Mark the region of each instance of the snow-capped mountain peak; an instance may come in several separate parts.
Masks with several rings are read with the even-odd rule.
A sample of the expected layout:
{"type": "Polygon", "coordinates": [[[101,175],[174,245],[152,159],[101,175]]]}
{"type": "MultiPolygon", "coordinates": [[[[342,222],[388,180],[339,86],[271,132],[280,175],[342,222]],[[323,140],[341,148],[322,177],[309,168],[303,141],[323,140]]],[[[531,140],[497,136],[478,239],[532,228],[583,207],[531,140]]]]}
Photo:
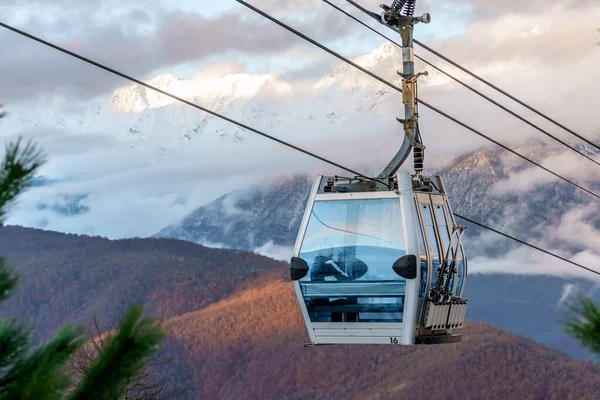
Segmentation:
{"type": "Polygon", "coordinates": [[[391,60],[396,64],[400,66],[401,55],[400,51],[394,43],[388,42],[384,42],[383,44],[369,53],[358,57],[353,61],[365,68],[368,68],[380,65],[382,61],[391,60]]]}
{"type": "MultiPolygon", "coordinates": [[[[206,76],[200,73],[189,79],[179,79],[171,74],[163,74],[148,80],[147,83],[163,91],[171,93],[186,99],[197,99],[205,101],[219,97],[225,97],[229,103],[241,99],[247,99],[262,95],[283,95],[291,92],[291,85],[282,79],[268,74],[254,75],[243,73],[228,74],[218,79],[211,76],[206,76]]],[[[165,107],[175,102],[172,98],[150,89],[136,84],[131,84],[115,90],[110,100],[111,109],[114,113],[127,114],[135,114],[150,109],[165,107]]]]}
{"type": "MultiPolygon", "coordinates": [[[[357,57],[351,60],[360,66],[369,70],[391,81],[397,80],[396,71],[401,70],[402,66],[400,50],[391,42],[385,42],[381,46],[366,54],[357,57]]],[[[381,85],[369,78],[365,79],[364,73],[345,63],[341,63],[324,76],[315,84],[315,89],[322,90],[340,81],[344,86],[348,87],[355,85],[358,77],[365,84],[372,85],[374,84],[381,85]]]]}

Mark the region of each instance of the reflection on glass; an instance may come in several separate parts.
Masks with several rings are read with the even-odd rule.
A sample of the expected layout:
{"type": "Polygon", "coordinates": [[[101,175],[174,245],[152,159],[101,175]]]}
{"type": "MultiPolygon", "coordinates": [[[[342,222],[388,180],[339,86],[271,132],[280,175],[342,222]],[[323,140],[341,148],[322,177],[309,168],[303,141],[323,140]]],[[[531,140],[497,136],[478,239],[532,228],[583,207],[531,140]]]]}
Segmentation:
{"type": "MultiPolygon", "coordinates": [[[[425,243],[423,229],[420,219],[417,218],[419,229],[417,233],[418,241],[418,248],[420,264],[421,272],[420,285],[419,296],[422,297],[425,295],[425,289],[427,284],[428,270],[428,259],[425,243]]],[[[418,207],[418,203],[415,203],[417,207],[418,207]]]]}
{"type": "MultiPolygon", "coordinates": [[[[451,265],[451,260],[455,256],[451,248],[449,254],[445,254],[448,252],[449,248],[451,234],[448,227],[446,218],[443,207],[439,206],[435,206],[435,215],[439,229],[441,237],[442,247],[442,260],[447,262],[446,266],[451,265]]],[[[449,287],[451,291],[454,284],[454,275],[451,275],[449,282],[449,287]]]]}
{"type": "Polygon", "coordinates": [[[457,262],[458,264],[458,275],[456,291],[456,295],[459,296],[461,292],[464,282],[464,271],[465,273],[464,264],[464,256],[463,249],[459,247],[459,257],[457,262]]]}
{"type": "MultiPolygon", "coordinates": [[[[448,247],[450,243],[450,232],[448,227],[444,210],[441,206],[436,206],[435,209],[436,217],[439,228],[443,250],[444,253],[448,250],[448,247]]],[[[451,254],[448,255],[444,254],[446,258],[452,258],[453,256],[452,250],[450,250],[451,254]]]]}
{"type": "Polygon", "coordinates": [[[439,249],[437,239],[437,235],[434,226],[433,218],[430,205],[421,205],[421,210],[424,222],[426,235],[427,235],[430,252],[432,259],[432,266],[430,288],[433,289],[437,284],[441,255],[439,249]]]}
{"type": "Polygon", "coordinates": [[[315,201],[303,240],[299,256],[309,264],[309,273],[299,281],[312,322],[401,322],[406,282],[393,271],[392,267],[395,261],[406,254],[399,198],[384,199],[338,200],[315,201]]]}

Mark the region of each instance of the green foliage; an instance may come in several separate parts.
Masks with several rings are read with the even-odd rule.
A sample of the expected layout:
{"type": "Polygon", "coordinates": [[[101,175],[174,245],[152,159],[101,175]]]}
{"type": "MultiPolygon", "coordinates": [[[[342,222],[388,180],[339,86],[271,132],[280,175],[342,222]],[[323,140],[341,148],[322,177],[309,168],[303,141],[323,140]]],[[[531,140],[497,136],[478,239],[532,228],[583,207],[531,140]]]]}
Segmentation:
{"type": "Polygon", "coordinates": [[[9,269],[5,266],[4,260],[0,257],[0,301],[6,300],[12,293],[17,284],[18,280],[18,275],[16,272],[9,269]]]}
{"type": "Polygon", "coordinates": [[[64,372],[66,364],[72,355],[84,342],[82,329],[66,325],[56,337],[27,356],[22,351],[15,354],[16,359],[9,370],[0,380],[0,399],[18,399],[22,398],[39,399],[61,399],[63,394],[69,383],[69,376],[64,372]]]}
{"type": "Polygon", "coordinates": [[[94,361],[79,386],[74,393],[73,399],[102,400],[113,398],[114,393],[121,393],[125,392],[129,377],[135,377],[144,366],[150,354],[158,349],[165,335],[164,331],[157,329],[158,325],[152,320],[147,318],[142,318],[142,307],[136,305],[123,319],[116,335],[110,338],[106,347],[100,355],[94,361]],[[98,388],[105,388],[109,390],[99,392],[98,388]]]}
{"type": "Polygon", "coordinates": [[[593,352],[600,355],[600,310],[589,298],[581,298],[579,306],[573,306],[572,309],[573,315],[569,320],[564,323],[565,329],[570,335],[576,338],[585,346],[593,352]]]}
{"type": "Polygon", "coordinates": [[[0,371],[17,361],[21,354],[25,352],[30,340],[30,331],[26,328],[17,324],[13,321],[4,320],[0,320],[0,371]]]}
{"type": "Polygon", "coordinates": [[[0,225],[5,214],[7,206],[16,198],[16,196],[25,190],[30,179],[38,168],[45,162],[44,155],[30,142],[26,143],[25,148],[21,148],[21,140],[20,138],[14,143],[9,143],[6,147],[4,160],[0,168],[0,225]]]}
{"type": "MultiPolygon", "coordinates": [[[[87,341],[82,327],[74,327],[69,324],[62,328],[56,337],[36,349],[31,351],[32,331],[17,321],[0,320],[0,400],[34,399],[39,400],[78,399],[122,399],[122,389],[145,365],[149,357],[157,351],[165,335],[161,327],[151,319],[142,317],[143,310],[142,306],[136,306],[123,319],[117,329],[117,333],[109,339],[106,350],[99,354],[88,372],[80,381],[74,390],[70,389],[73,377],[68,368],[69,361],[87,341]]],[[[7,145],[3,163],[0,166],[0,226],[10,204],[27,188],[29,180],[45,161],[42,155],[30,141],[22,148],[20,139],[7,145]]],[[[7,266],[0,257],[0,301],[6,300],[14,290],[18,282],[18,275],[7,266]]],[[[0,118],[6,116],[0,107],[0,118]]]]}

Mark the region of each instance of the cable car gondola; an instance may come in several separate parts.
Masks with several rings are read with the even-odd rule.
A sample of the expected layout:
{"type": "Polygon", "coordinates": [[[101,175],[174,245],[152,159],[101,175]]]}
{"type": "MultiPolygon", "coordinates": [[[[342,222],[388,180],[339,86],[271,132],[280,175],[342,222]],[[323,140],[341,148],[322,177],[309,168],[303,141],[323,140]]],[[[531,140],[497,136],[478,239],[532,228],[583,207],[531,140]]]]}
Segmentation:
{"type": "Polygon", "coordinates": [[[381,183],[333,177],[318,176],[315,180],[296,244],[290,267],[291,275],[302,313],[312,344],[386,343],[395,344],[436,343],[457,342],[461,337],[452,333],[453,329],[462,327],[466,310],[466,300],[461,297],[465,287],[467,266],[461,239],[464,227],[455,224],[441,178],[432,176],[431,187],[437,188],[430,192],[421,190],[420,182],[411,179],[407,172],[399,172],[392,181],[394,190],[381,188],[381,183]]]}
{"type": "Polygon", "coordinates": [[[318,176],[314,182],[290,263],[290,272],[301,311],[312,344],[397,344],[401,345],[455,343],[462,338],[453,331],[463,326],[467,301],[463,296],[467,273],[467,261],[461,239],[466,227],[456,224],[442,179],[438,176],[426,177],[422,175],[424,150],[418,124],[416,81],[421,74],[414,75],[412,32],[415,23],[431,21],[429,15],[413,18],[414,0],[394,1],[391,7],[383,6],[381,21],[399,31],[403,41],[403,102],[405,106],[405,119],[400,119],[405,133],[403,144],[394,158],[377,178],[318,176]],[[397,171],[412,150],[414,154],[415,175],[397,171]]]}

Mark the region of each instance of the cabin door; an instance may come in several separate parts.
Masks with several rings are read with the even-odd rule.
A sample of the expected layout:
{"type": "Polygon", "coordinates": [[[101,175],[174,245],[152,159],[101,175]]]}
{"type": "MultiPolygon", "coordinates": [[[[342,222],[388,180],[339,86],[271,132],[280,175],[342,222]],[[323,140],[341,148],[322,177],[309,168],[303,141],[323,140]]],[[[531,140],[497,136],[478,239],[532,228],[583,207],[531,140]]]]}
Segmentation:
{"type": "Polygon", "coordinates": [[[427,252],[427,278],[424,284],[425,290],[424,297],[427,298],[438,284],[440,267],[444,260],[451,260],[456,257],[456,271],[449,276],[449,286],[452,296],[461,296],[464,289],[465,268],[464,263],[464,251],[462,245],[458,247],[456,255],[451,247],[450,243],[455,223],[447,203],[445,196],[437,194],[417,193],[416,197],[417,219],[424,236],[423,246],[427,252]]]}

